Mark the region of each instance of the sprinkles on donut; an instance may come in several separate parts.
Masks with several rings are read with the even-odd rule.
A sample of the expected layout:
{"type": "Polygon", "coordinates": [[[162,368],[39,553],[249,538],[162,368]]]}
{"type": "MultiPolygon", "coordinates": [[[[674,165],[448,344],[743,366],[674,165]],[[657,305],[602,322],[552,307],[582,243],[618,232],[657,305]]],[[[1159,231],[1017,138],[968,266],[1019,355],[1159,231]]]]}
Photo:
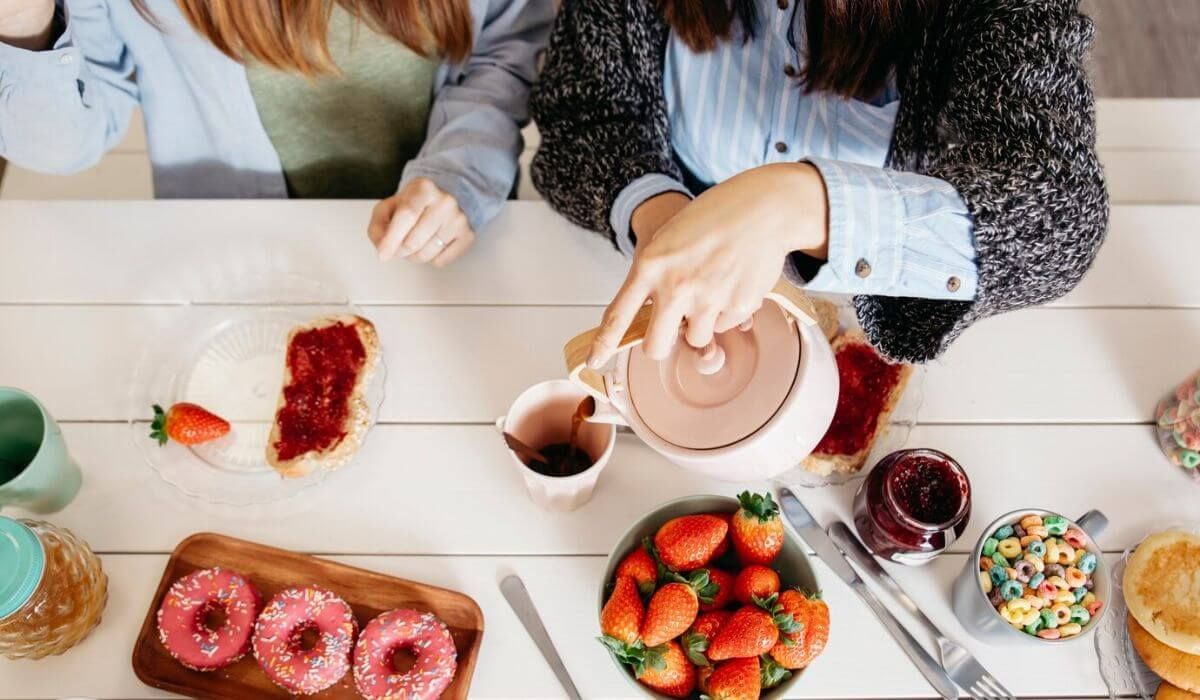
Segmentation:
{"type": "Polygon", "coordinates": [[[396,609],[382,614],[371,620],[364,628],[355,648],[354,659],[354,680],[359,693],[370,700],[432,700],[440,697],[452,681],[456,670],[457,653],[449,631],[444,623],[432,614],[409,609],[396,609]],[[412,668],[404,673],[397,673],[393,666],[393,657],[399,651],[407,651],[415,657],[412,668]]]}
{"type": "Polygon", "coordinates": [[[316,586],[287,588],[274,596],[263,609],[254,627],[253,645],[254,655],[262,669],[275,684],[294,694],[308,695],[317,693],[337,683],[350,668],[357,624],[350,606],[334,593],[316,586]]]}
{"type": "Polygon", "coordinates": [[[170,655],[185,667],[198,671],[211,671],[225,667],[242,658],[249,649],[255,620],[261,606],[261,594],[245,577],[236,572],[217,567],[195,571],[175,581],[165,595],[156,615],[159,639],[170,655]]]}

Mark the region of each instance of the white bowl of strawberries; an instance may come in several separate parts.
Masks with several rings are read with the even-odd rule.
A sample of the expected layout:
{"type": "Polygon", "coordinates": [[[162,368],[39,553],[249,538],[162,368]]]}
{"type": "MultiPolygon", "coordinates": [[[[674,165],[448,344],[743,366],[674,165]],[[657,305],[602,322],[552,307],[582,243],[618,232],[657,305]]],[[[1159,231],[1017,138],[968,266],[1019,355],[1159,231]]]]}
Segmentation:
{"type": "Polygon", "coordinates": [[[829,610],[820,597],[815,573],[802,546],[785,530],[772,495],[744,492],[736,498],[717,496],[690,496],[665,503],[635,523],[617,543],[609,558],[599,596],[601,641],[625,677],[648,697],[782,698],[808,665],[823,651],[829,634],[829,610]]]}

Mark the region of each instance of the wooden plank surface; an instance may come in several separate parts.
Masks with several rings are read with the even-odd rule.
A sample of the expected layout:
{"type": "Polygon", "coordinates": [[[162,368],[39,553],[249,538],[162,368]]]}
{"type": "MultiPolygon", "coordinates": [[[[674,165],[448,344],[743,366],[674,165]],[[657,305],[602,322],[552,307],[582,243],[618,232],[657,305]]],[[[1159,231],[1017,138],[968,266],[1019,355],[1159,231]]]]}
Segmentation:
{"type": "MultiPolygon", "coordinates": [[[[336,561],[462,591],[479,601],[488,624],[471,695],[480,698],[559,698],[563,692],[500,594],[496,583],[513,571],[522,577],[584,698],[631,698],[637,696],[614,669],[597,641],[595,599],[606,560],[602,557],[337,557],[336,561]]],[[[120,698],[163,697],[136,681],[127,658],[167,557],[163,555],[108,555],[102,558],[110,580],[110,600],[104,621],[91,637],[63,656],[35,662],[0,662],[0,698],[41,699],[77,695],[120,698]]],[[[834,622],[828,649],[795,687],[795,698],[929,698],[932,694],[927,684],[855,595],[819,561],[814,565],[834,622]]],[[[1022,697],[1107,697],[1091,641],[1058,648],[1051,664],[1038,646],[985,646],[964,633],[948,604],[951,582],[964,566],[965,556],[948,554],[921,570],[891,568],[902,585],[926,606],[925,610],[945,631],[965,643],[1010,690],[1022,697]]]]}
{"type": "MultiPolygon", "coordinates": [[[[366,202],[72,202],[68,203],[0,202],[0,303],[66,304],[245,301],[245,281],[284,271],[321,281],[336,293],[361,304],[606,305],[624,277],[627,262],[603,239],[573,226],[539,202],[512,202],[482,235],[470,255],[443,271],[402,262],[380,263],[363,233],[371,205],[366,202]]],[[[1200,284],[1193,284],[1192,261],[1200,259],[1200,206],[1118,206],[1113,210],[1109,235],[1092,270],[1077,290],[1054,306],[1200,307],[1200,284]]]]}
{"type": "MultiPolygon", "coordinates": [[[[92,546],[102,552],[168,552],[185,536],[208,529],[309,553],[435,555],[606,555],[627,526],[664,501],[692,494],[734,494],[745,488],[764,490],[768,484],[719,482],[683,471],[630,435],[622,435],[592,501],[575,514],[549,513],[533,506],[493,426],[379,425],[370,436],[358,461],[330,475],[322,484],[285,501],[249,508],[210,505],[186,497],[158,478],[134,444],[143,434],[123,424],[65,424],[67,445],[85,472],[84,486],[75,502],[52,519],[85,535],[92,546]]],[[[1165,522],[1200,522],[1200,486],[1165,461],[1152,439],[1149,426],[918,426],[909,436],[907,445],[944,449],[966,467],[974,489],[971,525],[953,550],[968,552],[986,524],[1003,513],[1020,507],[1045,507],[1075,517],[1094,507],[1110,515],[1111,525],[1098,541],[1104,550],[1119,553],[1165,522]],[[1038,487],[1025,496],[1013,486],[1027,478],[1038,487]]],[[[849,519],[857,481],[838,487],[799,490],[817,517],[849,519]]]]}
{"type": "MultiPolygon", "coordinates": [[[[1199,364],[1195,349],[1200,346],[1200,309],[1033,309],[984,320],[964,334],[941,359],[927,367],[919,420],[934,423],[1148,423],[1157,400],[1199,364]]],[[[552,307],[407,306],[363,308],[380,333],[388,369],[381,421],[409,423],[491,423],[529,384],[566,375],[561,347],[574,335],[597,324],[601,312],[596,307],[552,307]]],[[[129,384],[145,347],[166,355],[188,338],[178,330],[179,319],[220,314],[220,307],[0,305],[0,327],[21,341],[0,343],[0,384],[19,384],[39,396],[61,420],[123,421],[135,417],[129,384]]],[[[148,416],[148,408],[138,405],[136,415],[148,416]]]]}

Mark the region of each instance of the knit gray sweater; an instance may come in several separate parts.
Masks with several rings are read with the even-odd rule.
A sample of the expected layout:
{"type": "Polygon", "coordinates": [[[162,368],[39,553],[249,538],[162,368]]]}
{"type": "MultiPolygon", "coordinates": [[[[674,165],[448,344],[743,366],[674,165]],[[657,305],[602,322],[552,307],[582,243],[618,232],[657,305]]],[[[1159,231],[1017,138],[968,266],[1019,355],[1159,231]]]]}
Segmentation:
{"type": "MultiPolygon", "coordinates": [[[[1087,271],[1105,235],[1109,203],[1095,149],[1094,99],[1082,62],[1094,34],[1091,21],[1077,12],[1077,0],[944,0],[940,19],[927,27],[897,79],[901,96],[887,166],[949,181],[964,200],[972,218],[979,281],[975,300],[970,302],[859,295],[854,301],[858,317],[871,342],[884,354],[904,361],[923,362],[936,357],[969,325],[989,315],[1054,300],[1071,290],[1087,271]]],[[[613,201],[626,185],[649,172],[681,177],[671,146],[663,84],[663,68],[668,29],[654,0],[566,0],[551,39],[546,64],[530,105],[543,139],[532,165],[533,184],[553,207],[577,224],[613,236],[608,217],[613,201]]]]}

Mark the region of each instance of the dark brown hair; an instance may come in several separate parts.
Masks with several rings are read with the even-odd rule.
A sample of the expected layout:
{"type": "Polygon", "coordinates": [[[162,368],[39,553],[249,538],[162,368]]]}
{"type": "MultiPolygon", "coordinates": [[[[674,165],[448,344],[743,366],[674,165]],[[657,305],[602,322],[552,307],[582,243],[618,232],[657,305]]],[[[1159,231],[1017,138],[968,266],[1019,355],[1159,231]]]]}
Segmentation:
{"type": "MultiPolygon", "coordinates": [[[[902,66],[924,25],[931,21],[938,4],[937,0],[791,0],[780,5],[785,11],[796,12],[795,3],[804,2],[805,42],[805,67],[799,75],[807,91],[829,91],[849,97],[869,97],[877,94],[884,88],[892,69],[902,66]]],[[[748,39],[757,32],[756,0],[659,0],[665,19],[675,33],[694,51],[710,51],[720,42],[730,38],[736,22],[748,39]]],[[[788,35],[796,46],[794,21],[788,35]]]]}
{"type": "MultiPolygon", "coordinates": [[[[412,50],[427,56],[438,56],[457,61],[465,59],[472,50],[472,20],[467,0],[176,0],[191,25],[223,53],[237,61],[252,59],[279,69],[295,71],[310,76],[337,71],[328,48],[327,34],[330,18],[335,3],[382,33],[388,34],[412,50]]],[[[132,0],[140,13],[152,20],[143,0],[132,0]]]]}

